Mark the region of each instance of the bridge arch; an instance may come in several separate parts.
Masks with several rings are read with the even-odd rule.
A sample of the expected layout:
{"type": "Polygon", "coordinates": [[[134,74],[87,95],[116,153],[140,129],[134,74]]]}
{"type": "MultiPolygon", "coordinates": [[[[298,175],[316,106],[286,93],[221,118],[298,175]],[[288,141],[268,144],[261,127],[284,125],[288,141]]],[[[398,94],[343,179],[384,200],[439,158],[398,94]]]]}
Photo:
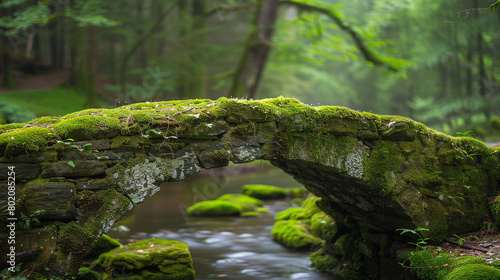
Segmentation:
{"type": "Polygon", "coordinates": [[[395,240],[396,228],[429,228],[429,236],[438,242],[450,235],[479,229],[488,213],[487,198],[498,193],[498,153],[476,139],[451,137],[428,128],[422,124],[401,116],[382,116],[335,106],[308,106],[294,99],[280,98],[264,100],[240,100],[234,99],[169,101],[133,104],[113,109],[89,109],[57,118],[43,117],[24,124],[0,125],[0,179],[6,187],[8,167],[15,166],[17,185],[16,194],[21,200],[19,211],[27,215],[35,214],[44,222],[59,222],[54,228],[44,229],[31,228],[26,234],[42,234],[47,242],[40,256],[41,267],[49,267],[57,276],[74,273],[102,233],[109,231],[114,222],[131,210],[134,204],[140,203],[157,192],[161,182],[182,180],[205,169],[227,166],[230,162],[241,163],[264,159],[284,170],[322,199],[320,207],[335,219],[340,233],[325,244],[327,252],[335,253],[335,239],[346,233],[370,250],[362,259],[382,251],[389,255],[388,249],[395,240]]]}

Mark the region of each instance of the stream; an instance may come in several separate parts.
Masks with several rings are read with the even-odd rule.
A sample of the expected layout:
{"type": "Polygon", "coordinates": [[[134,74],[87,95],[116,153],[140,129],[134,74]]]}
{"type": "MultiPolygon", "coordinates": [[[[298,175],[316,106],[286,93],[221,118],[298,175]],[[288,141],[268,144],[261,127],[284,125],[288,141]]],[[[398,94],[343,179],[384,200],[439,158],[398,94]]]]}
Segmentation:
{"type": "Polygon", "coordinates": [[[243,218],[239,217],[197,218],[186,216],[184,210],[189,206],[201,200],[214,199],[225,193],[238,193],[241,186],[245,184],[267,184],[282,187],[297,187],[302,186],[290,176],[279,169],[268,165],[261,167],[257,164],[240,165],[222,169],[206,170],[203,176],[197,176],[178,182],[163,184],[159,192],[138,206],[127,216],[121,219],[108,234],[125,244],[140,239],[155,237],[182,241],[189,245],[196,273],[196,279],[313,279],[318,280],[339,278],[314,271],[309,260],[310,252],[298,252],[286,249],[271,239],[270,231],[274,223],[274,215],[291,206],[290,200],[280,200],[266,201],[265,207],[269,209],[270,214],[264,214],[260,217],[243,218]],[[243,168],[245,172],[240,175],[243,168]]]}

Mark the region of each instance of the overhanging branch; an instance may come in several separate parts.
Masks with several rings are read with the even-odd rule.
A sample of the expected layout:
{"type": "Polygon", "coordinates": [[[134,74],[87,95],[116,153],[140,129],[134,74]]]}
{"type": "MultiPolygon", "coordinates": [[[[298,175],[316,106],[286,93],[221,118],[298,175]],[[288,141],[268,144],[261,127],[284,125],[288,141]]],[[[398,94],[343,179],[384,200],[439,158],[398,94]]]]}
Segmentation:
{"type": "Polygon", "coordinates": [[[339,13],[334,10],[305,3],[293,0],[280,0],[280,3],[289,5],[297,8],[303,11],[307,11],[322,14],[326,16],[335,22],[344,32],[348,33],[363,56],[366,60],[371,62],[376,65],[386,67],[391,70],[397,72],[400,70],[392,65],[384,61],[369,48],[364,41],[361,34],[355,29],[347,23],[341,19],[339,13]]]}

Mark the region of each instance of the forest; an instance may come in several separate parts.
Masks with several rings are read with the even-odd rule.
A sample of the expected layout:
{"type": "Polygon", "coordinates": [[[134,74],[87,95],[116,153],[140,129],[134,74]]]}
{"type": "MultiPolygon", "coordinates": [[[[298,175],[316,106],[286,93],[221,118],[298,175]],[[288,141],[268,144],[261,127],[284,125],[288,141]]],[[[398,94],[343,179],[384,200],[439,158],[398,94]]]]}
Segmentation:
{"type": "Polygon", "coordinates": [[[62,115],[89,107],[110,107],[134,102],[219,97],[249,98],[294,97],[310,105],[338,105],[379,114],[404,115],[438,130],[451,134],[472,132],[475,137],[494,140],[500,133],[499,34],[500,13],[496,10],[500,1],[481,0],[438,1],[434,0],[269,0],[167,0],[122,1],[44,0],[3,0],[0,5],[0,42],[1,60],[0,115],[3,123],[22,122],[44,115],[62,115]]]}

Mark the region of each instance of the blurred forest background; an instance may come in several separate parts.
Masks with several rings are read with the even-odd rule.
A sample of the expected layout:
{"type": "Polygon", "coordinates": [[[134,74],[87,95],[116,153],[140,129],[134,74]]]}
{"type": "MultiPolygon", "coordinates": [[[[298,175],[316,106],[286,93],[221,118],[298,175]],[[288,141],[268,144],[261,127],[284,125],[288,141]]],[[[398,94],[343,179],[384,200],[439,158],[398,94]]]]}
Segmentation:
{"type": "Polygon", "coordinates": [[[80,0],[2,0],[0,6],[0,49],[1,55],[0,122],[24,122],[41,115],[62,115],[89,107],[109,107],[135,102],[195,98],[215,98],[226,96],[242,98],[294,97],[311,105],[338,105],[379,114],[395,114],[407,116],[438,130],[451,134],[473,130],[473,136],[488,140],[498,140],[500,135],[500,11],[500,1],[490,0],[183,0],[122,0],[118,1],[80,0]]]}

